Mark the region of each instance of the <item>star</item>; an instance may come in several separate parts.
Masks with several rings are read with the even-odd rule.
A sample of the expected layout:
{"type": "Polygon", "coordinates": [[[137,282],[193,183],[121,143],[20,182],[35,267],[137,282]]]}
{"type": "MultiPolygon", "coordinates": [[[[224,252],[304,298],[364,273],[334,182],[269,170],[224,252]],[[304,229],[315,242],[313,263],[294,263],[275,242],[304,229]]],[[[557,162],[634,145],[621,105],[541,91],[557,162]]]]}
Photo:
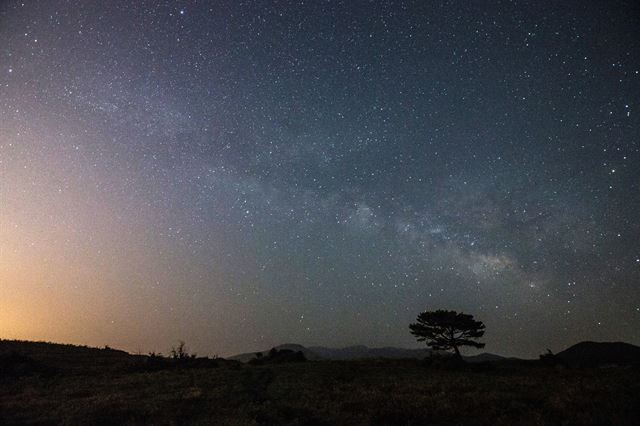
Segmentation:
{"type": "Polygon", "coordinates": [[[616,339],[639,343],[640,319],[619,314],[638,311],[640,269],[638,165],[640,116],[630,114],[640,93],[637,29],[614,1],[594,11],[532,5],[470,4],[456,0],[434,10],[417,0],[374,2],[364,9],[352,2],[227,2],[216,9],[201,2],[129,4],[126,11],[109,1],[97,11],[78,0],[62,3],[14,3],[4,8],[0,36],[0,61],[5,79],[0,85],[0,165],[2,172],[0,224],[11,270],[0,268],[0,282],[8,284],[10,299],[0,298],[0,312],[19,312],[34,323],[16,325],[28,340],[28,330],[44,330],[37,338],[63,340],[65,324],[83,323],[75,339],[102,346],[99,324],[131,324],[109,332],[119,342],[149,342],[150,350],[171,345],[172,330],[188,330],[203,346],[198,353],[237,353],[252,350],[247,342],[268,346],[293,341],[298,343],[416,345],[405,329],[418,313],[428,308],[465,310],[491,325],[486,347],[506,355],[536,357],[546,348],[573,345],[596,320],[603,334],[616,329],[616,339]],[[600,35],[607,43],[590,43],[597,22],[609,22],[600,35]],[[108,300],[108,310],[80,308],[97,300],[108,300]],[[526,340],[513,339],[514,321],[524,328],[526,340]],[[43,291],[42,277],[56,283],[55,294],[43,291]],[[66,312],[45,321],[41,313],[66,312]]]}

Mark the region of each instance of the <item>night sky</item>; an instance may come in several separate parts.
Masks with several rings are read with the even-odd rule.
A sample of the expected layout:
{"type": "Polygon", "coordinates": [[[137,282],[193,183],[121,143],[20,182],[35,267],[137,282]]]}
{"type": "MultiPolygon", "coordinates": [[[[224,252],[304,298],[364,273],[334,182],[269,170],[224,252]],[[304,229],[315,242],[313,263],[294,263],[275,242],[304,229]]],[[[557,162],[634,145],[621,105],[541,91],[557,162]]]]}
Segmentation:
{"type": "Polygon", "coordinates": [[[548,348],[556,351],[583,340],[640,342],[640,7],[636,1],[264,1],[67,1],[0,2],[0,336],[165,352],[180,339],[199,354],[222,355],[265,349],[281,343],[334,346],[354,345],[420,347],[407,328],[419,312],[437,308],[463,310],[486,323],[486,351],[534,358],[548,348]]]}

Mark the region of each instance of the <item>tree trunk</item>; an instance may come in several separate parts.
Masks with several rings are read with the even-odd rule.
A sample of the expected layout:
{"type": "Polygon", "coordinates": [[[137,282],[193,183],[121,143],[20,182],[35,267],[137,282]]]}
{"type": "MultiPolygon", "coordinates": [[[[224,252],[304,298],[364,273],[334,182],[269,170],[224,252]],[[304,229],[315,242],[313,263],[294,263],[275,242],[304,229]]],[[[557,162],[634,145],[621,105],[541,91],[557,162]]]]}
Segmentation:
{"type": "Polygon", "coordinates": [[[456,344],[455,339],[453,326],[450,330],[450,337],[452,346],[455,352],[455,356],[458,360],[462,360],[462,357],[456,344]]]}
{"type": "Polygon", "coordinates": [[[462,358],[462,357],[457,346],[455,345],[453,345],[453,348],[455,352],[455,357],[461,360],[462,358]]]}

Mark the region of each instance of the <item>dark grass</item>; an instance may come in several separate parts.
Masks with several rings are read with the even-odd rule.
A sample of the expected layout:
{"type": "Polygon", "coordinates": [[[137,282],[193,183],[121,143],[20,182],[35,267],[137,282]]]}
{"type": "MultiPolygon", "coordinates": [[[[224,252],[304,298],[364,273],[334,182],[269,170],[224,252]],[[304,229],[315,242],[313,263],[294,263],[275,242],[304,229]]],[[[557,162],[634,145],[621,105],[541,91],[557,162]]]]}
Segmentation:
{"type": "Polygon", "coordinates": [[[564,425],[637,424],[640,417],[640,371],[634,368],[576,369],[559,370],[534,364],[501,364],[472,366],[450,369],[431,366],[412,360],[369,360],[365,361],[322,361],[254,366],[229,363],[213,368],[169,368],[158,371],[134,371],[93,370],[68,372],[47,376],[38,373],[5,379],[0,385],[0,424],[323,424],[393,424],[414,425],[433,424],[564,425]]]}

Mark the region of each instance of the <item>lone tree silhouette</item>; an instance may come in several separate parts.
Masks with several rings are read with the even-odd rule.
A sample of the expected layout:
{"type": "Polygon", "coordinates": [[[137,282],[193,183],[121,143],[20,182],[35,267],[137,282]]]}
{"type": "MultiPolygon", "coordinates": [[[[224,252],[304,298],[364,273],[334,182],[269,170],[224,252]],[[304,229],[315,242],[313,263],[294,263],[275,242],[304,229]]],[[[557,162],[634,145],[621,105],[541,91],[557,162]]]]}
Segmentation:
{"type": "Polygon", "coordinates": [[[455,356],[461,359],[461,355],[459,351],[459,346],[469,346],[477,348],[482,348],[486,345],[471,339],[477,339],[483,336],[485,331],[485,325],[480,321],[473,320],[473,315],[444,310],[437,310],[435,311],[426,311],[419,314],[417,318],[417,322],[409,325],[412,334],[416,337],[418,341],[425,341],[428,346],[435,350],[454,350],[455,356]]]}

